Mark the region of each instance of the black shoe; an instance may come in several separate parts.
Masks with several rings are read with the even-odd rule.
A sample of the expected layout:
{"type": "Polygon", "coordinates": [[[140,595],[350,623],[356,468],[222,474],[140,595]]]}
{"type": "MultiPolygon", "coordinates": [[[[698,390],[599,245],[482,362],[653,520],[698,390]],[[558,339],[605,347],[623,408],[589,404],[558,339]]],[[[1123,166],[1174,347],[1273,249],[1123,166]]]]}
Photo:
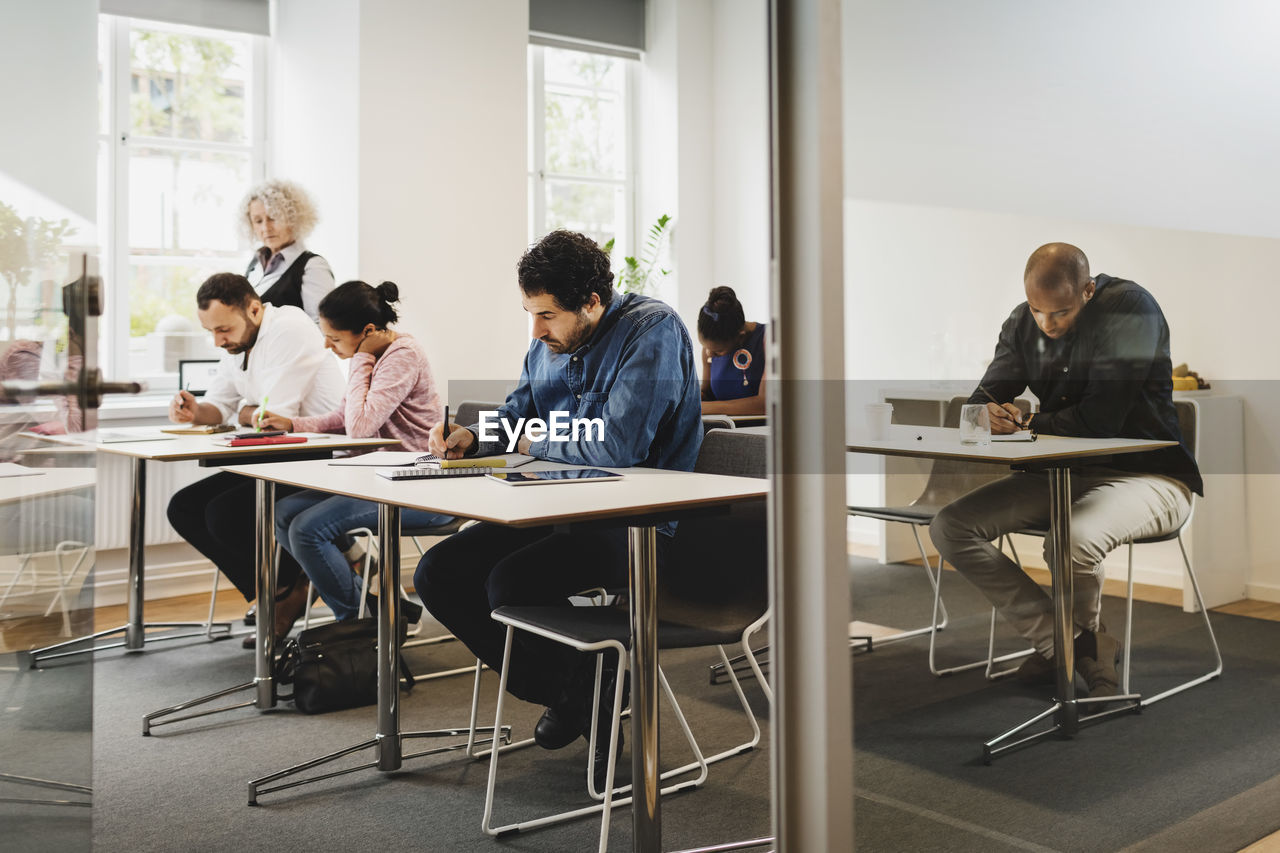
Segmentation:
{"type": "Polygon", "coordinates": [[[1038,686],[1054,684],[1056,679],[1056,668],[1052,659],[1046,658],[1039,653],[1034,651],[1027,656],[1015,672],[1015,678],[1021,683],[1031,686],[1038,686]]]}
{"type": "Polygon", "coordinates": [[[548,706],[534,728],[534,740],[540,747],[550,750],[560,749],[569,745],[578,739],[581,733],[580,723],[572,715],[548,706]]]}
{"type": "Polygon", "coordinates": [[[248,609],[245,614],[243,619],[244,625],[251,627],[256,626],[256,601],[248,609]]]}
{"type": "Polygon", "coordinates": [[[1116,695],[1119,691],[1119,680],[1116,664],[1120,658],[1121,644],[1117,639],[1100,628],[1098,632],[1084,631],[1076,639],[1075,644],[1076,656],[1075,667],[1087,684],[1090,698],[1096,698],[1116,695]]]}

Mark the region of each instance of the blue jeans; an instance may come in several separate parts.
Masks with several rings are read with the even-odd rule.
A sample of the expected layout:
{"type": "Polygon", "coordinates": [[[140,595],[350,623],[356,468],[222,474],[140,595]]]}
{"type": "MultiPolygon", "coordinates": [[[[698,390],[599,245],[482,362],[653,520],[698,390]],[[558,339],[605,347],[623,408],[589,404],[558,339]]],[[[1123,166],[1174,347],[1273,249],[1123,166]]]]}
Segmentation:
{"type": "MultiPolygon", "coordinates": [[[[378,505],[374,502],[339,496],[319,491],[305,490],[278,500],[275,511],[276,539],[300,564],[320,595],[339,621],[357,617],[360,601],[360,581],[336,543],[349,531],[363,527],[377,530],[378,505]]],[[[453,517],[406,509],[401,512],[402,530],[410,531],[448,523],[453,517]]]]}

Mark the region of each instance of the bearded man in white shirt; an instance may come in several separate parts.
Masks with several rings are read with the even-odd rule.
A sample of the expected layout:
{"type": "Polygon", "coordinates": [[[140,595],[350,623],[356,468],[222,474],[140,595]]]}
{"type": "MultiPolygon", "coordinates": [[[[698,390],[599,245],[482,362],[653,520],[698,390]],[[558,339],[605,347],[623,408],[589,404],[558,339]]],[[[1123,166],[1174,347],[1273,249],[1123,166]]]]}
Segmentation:
{"type": "MultiPolygon", "coordinates": [[[[258,407],[268,403],[272,412],[291,418],[323,414],[338,407],[346,384],[339,366],[324,346],[320,332],[307,314],[297,307],[263,304],[245,276],[222,272],[205,280],[196,295],[200,324],[214,336],[214,344],[225,351],[216,374],[202,400],[181,389],[171,402],[168,415],[174,423],[199,424],[231,423],[251,426],[258,407]]],[[[255,597],[255,557],[254,553],[255,487],[251,480],[222,471],[176,492],[166,511],[173,528],[220,569],[249,602],[255,597]]],[[[284,636],[305,607],[309,586],[297,563],[285,553],[279,562],[275,636],[284,636]]],[[[277,498],[295,490],[277,487],[277,498]]]]}

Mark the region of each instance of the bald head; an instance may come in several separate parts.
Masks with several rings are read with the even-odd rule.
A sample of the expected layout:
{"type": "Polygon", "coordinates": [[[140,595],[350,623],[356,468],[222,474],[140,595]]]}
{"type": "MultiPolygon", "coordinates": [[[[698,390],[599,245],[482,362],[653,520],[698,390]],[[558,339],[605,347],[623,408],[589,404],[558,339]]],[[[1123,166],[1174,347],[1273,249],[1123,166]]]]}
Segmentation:
{"type": "Polygon", "coordinates": [[[1085,254],[1076,246],[1064,243],[1048,243],[1033,252],[1027,262],[1024,274],[1024,284],[1029,291],[1034,286],[1037,290],[1050,291],[1069,288],[1074,292],[1080,292],[1089,281],[1089,265],[1085,254]]]}
{"type": "Polygon", "coordinates": [[[1089,274],[1088,259],[1078,247],[1064,243],[1051,243],[1040,247],[1029,257],[1024,274],[1024,286],[1028,307],[1037,325],[1047,337],[1058,338],[1068,333],[1074,326],[1083,308],[1093,296],[1095,286],[1089,274]]]}

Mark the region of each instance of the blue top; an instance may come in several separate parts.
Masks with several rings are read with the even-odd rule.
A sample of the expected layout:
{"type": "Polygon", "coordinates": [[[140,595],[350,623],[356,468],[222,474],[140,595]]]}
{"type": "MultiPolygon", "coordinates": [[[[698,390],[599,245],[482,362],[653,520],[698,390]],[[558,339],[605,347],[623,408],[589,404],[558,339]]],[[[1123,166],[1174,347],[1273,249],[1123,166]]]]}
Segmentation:
{"type": "Polygon", "coordinates": [[[712,399],[722,401],[756,396],[763,376],[765,364],[764,357],[765,324],[757,323],[755,329],[746,336],[741,348],[723,356],[713,356],[710,363],[710,387],[712,399]],[[736,354],[744,349],[749,356],[736,354]],[[748,365],[744,370],[742,364],[748,365]]]}
{"type": "MultiPolygon", "coordinates": [[[[588,342],[571,353],[553,353],[542,340],[533,339],[526,355],[519,384],[500,408],[498,416],[514,428],[519,418],[538,418],[550,423],[553,412],[560,413],[557,434],[532,442],[529,453],[538,458],[567,463],[611,467],[637,466],[692,471],[702,440],[700,386],[692,344],[684,323],[670,307],[655,299],[635,294],[615,294],[588,342]],[[570,430],[567,420],[578,418],[603,420],[603,438],[596,429],[570,430]]],[[[477,433],[477,454],[486,455],[506,451],[507,437],[499,426],[497,440],[480,441],[477,433]]],[[[675,525],[665,525],[659,529],[670,536],[675,525]]]]}

